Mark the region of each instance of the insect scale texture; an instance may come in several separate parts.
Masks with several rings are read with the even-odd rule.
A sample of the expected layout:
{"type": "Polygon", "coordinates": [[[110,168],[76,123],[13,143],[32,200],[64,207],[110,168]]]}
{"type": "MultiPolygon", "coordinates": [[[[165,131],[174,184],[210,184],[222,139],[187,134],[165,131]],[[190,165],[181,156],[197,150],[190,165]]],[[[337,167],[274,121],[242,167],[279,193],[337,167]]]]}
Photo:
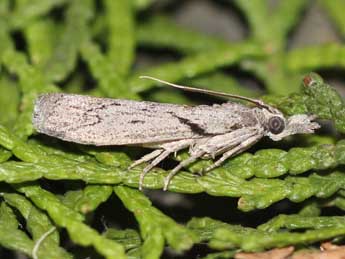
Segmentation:
{"type": "Polygon", "coordinates": [[[143,170],[140,176],[139,188],[142,189],[144,177],[151,169],[173,153],[189,147],[190,158],[182,161],[173,169],[165,179],[164,190],[166,190],[172,177],[184,167],[201,158],[215,158],[221,155],[210,167],[203,169],[207,172],[220,165],[228,158],[240,153],[247,149],[266,135],[274,141],[278,141],[287,136],[299,133],[313,133],[320,125],[313,121],[314,116],[305,114],[295,115],[287,118],[278,110],[266,104],[259,100],[217,92],[176,85],[157,79],[146,77],[189,91],[200,92],[215,95],[239,98],[255,103],[257,107],[250,107],[238,103],[228,102],[221,104],[192,106],[128,100],[101,98],[73,94],[55,93],[41,95],[36,101],[33,116],[33,124],[38,132],[67,141],[100,146],[117,145],[133,145],[156,149],[133,163],[130,168],[145,162],[150,162],[143,170]]]}

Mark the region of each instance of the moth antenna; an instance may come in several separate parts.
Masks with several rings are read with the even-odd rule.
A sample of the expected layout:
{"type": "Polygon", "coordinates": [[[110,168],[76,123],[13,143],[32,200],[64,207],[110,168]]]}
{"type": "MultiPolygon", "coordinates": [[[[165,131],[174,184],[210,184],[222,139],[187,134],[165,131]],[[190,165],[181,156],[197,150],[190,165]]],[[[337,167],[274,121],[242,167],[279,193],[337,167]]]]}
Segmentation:
{"type": "Polygon", "coordinates": [[[173,87],[187,91],[206,94],[223,97],[239,99],[247,101],[255,104],[260,107],[263,107],[267,109],[272,112],[276,113],[277,111],[276,109],[260,100],[242,96],[220,92],[209,90],[185,86],[172,83],[156,78],[149,76],[141,76],[138,78],[145,79],[150,79],[173,87]]]}

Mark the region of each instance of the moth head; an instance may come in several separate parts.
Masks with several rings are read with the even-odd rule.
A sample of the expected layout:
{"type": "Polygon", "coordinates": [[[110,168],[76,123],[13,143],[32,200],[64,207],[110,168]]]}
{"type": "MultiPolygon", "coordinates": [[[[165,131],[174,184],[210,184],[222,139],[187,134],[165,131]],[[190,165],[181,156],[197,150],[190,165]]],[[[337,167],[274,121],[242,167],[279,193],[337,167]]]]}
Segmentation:
{"type": "Polygon", "coordinates": [[[312,133],[321,126],[317,123],[313,122],[316,116],[303,114],[294,115],[286,119],[282,114],[274,114],[268,118],[267,125],[268,134],[265,134],[275,141],[278,141],[288,136],[296,134],[301,134],[312,133]]]}

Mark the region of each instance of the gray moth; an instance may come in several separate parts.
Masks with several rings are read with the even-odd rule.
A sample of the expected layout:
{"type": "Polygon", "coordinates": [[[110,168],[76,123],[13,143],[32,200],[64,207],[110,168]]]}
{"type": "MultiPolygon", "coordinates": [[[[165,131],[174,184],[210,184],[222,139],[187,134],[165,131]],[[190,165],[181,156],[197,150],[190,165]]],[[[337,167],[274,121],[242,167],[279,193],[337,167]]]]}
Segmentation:
{"type": "Polygon", "coordinates": [[[147,147],[155,150],[133,163],[130,168],[146,162],[150,162],[142,171],[139,182],[139,188],[142,189],[144,178],[149,171],[170,155],[184,149],[189,148],[189,158],[180,162],[176,167],[172,169],[165,179],[164,190],[167,190],[170,181],[175,174],[184,167],[200,159],[213,159],[220,156],[212,165],[203,170],[207,172],[221,165],[225,160],[242,152],[266,136],[277,142],[287,136],[300,133],[313,133],[315,129],[320,127],[318,123],[314,122],[315,116],[304,114],[294,115],[287,118],[277,109],[265,103],[260,100],[173,84],[150,77],[143,77],[155,80],[185,90],[226,97],[237,98],[254,103],[256,107],[250,107],[239,103],[229,102],[221,104],[192,106],[162,103],[93,97],[82,95],[59,93],[50,93],[39,96],[35,103],[33,118],[33,125],[38,132],[67,141],[98,146],[121,145],[130,145],[147,147]]]}

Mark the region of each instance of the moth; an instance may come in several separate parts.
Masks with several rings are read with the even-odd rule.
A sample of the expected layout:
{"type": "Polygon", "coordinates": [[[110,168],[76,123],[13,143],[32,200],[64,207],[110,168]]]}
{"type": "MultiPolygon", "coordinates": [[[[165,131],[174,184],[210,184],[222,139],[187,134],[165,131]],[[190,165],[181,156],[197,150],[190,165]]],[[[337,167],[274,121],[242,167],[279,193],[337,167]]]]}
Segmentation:
{"type": "Polygon", "coordinates": [[[203,170],[207,172],[221,165],[225,160],[242,152],[257,142],[263,137],[267,136],[274,141],[278,141],[287,136],[300,133],[312,133],[320,127],[318,123],[313,121],[316,116],[304,114],[294,115],[287,118],[277,109],[259,100],[225,93],[173,84],[165,81],[147,76],[141,78],[151,79],[183,90],[223,97],[242,99],[256,105],[252,107],[234,102],[226,102],[222,104],[191,106],[143,101],[103,98],[72,94],[58,93],[50,93],[39,96],[35,103],[33,115],[33,125],[38,132],[67,141],[98,146],[121,145],[129,145],[140,146],[154,149],[155,150],[132,163],[130,169],[145,162],[150,162],[140,174],[139,189],[142,189],[145,175],[153,168],[170,155],[184,149],[189,148],[189,158],[180,162],[177,166],[170,171],[164,182],[164,190],[168,189],[169,182],[178,171],[199,159],[212,159],[216,161],[211,165],[203,170]]]}

